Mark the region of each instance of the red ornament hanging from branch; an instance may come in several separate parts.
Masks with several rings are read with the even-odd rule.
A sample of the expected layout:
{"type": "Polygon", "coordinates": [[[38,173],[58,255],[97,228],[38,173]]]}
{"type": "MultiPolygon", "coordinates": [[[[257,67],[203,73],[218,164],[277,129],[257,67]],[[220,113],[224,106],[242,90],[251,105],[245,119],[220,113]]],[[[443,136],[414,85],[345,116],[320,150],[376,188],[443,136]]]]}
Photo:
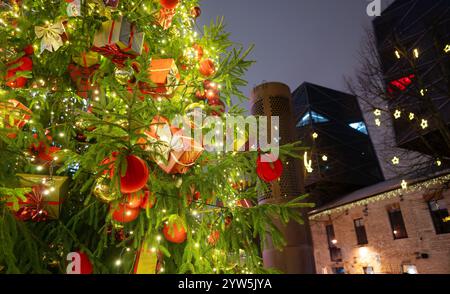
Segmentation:
{"type": "Polygon", "coordinates": [[[261,179],[266,182],[272,182],[276,180],[281,177],[283,171],[283,167],[282,163],[280,159],[276,159],[273,154],[260,154],[257,159],[256,168],[257,173],[260,178],[261,179]]]}

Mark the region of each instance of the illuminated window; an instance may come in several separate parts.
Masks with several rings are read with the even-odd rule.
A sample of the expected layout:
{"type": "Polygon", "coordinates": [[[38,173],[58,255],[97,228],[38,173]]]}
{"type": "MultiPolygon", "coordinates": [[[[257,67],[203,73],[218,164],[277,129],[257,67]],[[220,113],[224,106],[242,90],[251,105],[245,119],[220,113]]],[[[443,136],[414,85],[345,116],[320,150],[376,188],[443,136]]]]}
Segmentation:
{"type": "Polygon", "coordinates": [[[402,270],[404,274],[418,274],[417,267],[414,265],[402,265],[402,270]]]}
{"type": "Polygon", "coordinates": [[[450,222],[444,220],[449,216],[449,212],[447,208],[446,203],[442,200],[439,200],[435,201],[431,201],[428,203],[431,215],[434,225],[436,233],[437,234],[445,234],[450,233],[450,222]]]}
{"type": "Polygon", "coordinates": [[[400,78],[401,79],[394,80],[389,83],[388,90],[389,93],[392,94],[396,91],[400,91],[402,92],[406,90],[412,83],[415,76],[416,75],[412,74],[411,75],[400,78]]]}
{"type": "Polygon", "coordinates": [[[391,223],[392,233],[395,240],[408,238],[408,236],[405,225],[401,210],[399,204],[395,204],[389,207],[388,208],[388,212],[390,223],[391,223]]]}
{"type": "Polygon", "coordinates": [[[317,123],[324,123],[329,122],[329,120],[323,116],[313,111],[309,112],[307,112],[299,121],[297,125],[297,127],[303,127],[308,125],[312,122],[317,123]]]}
{"type": "Polygon", "coordinates": [[[355,122],[357,123],[353,123],[349,124],[350,127],[366,135],[368,135],[368,131],[366,126],[364,122],[355,122]]]}

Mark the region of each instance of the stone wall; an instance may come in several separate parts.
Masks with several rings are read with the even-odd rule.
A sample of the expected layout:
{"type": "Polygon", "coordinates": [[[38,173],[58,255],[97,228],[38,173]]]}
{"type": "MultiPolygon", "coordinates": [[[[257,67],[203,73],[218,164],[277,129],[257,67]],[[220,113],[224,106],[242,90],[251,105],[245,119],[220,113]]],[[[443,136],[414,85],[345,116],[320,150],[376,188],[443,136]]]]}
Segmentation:
{"type": "MultiPolygon", "coordinates": [[[[333,273],[333,267],[343,267],[348,274],[364,274],[363,267],[373,267],[374,273],[402,274],[402,265],[415,265],[419,274],[450,274],[450,234],[437,235],[435,230],[427,202],[423,198],[423,193],[419,192],[403,195],[402,199],[398,198],[376,202],[368,205],[366,216],[363,211],[365,207],[356,207],[345,212],[318,219],[310,222],[313,239],[315,258],[317,273],[333,273]],[[399,202],[407,232],[409,238],[394,240],[387,210],[388,206],[399,202]],[[325,226],[330,223],[330,219],[334,227],[336,246],[342,250],[342,262],[331,262],[325,226]],[[368,245],[358,247],[353,220],[363,217],[368,240],[368,245]],[[423,253],[429,256],[424,255],[425,258],[421,257],[423,253]]],[[[450,194],[448,190],[444,195],[444,201],[450,209],[450,194]]]]}

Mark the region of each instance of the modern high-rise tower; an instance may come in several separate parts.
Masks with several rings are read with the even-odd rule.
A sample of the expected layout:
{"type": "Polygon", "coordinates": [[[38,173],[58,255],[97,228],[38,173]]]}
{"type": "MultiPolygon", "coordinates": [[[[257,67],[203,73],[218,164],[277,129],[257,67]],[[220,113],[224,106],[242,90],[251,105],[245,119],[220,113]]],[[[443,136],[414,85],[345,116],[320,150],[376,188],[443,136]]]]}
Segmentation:
{"type": "MultiPolygon", "coordinates": [[[[271,246],[269,241],[263,252],[264,266],[277,268],[286,273],[297,274],[308,274],[315,273],[315,264],[314,260],[311,235],[305,210],[305,224],[301,225],[292,221],[286,226],[279,225],[279,227],[285,237],[287,244],[283,251],[279,251],[271,246]]],[[[266,116],[278,116],[280,124],[279,127],[280,145],[291,143],[296,141],[293,125],[292,99],[289,87],[281,83],[265,83],[254,88],[251,94],[251,111],[253,115],[266,116]]],[[[303,168],[299,161],[294,159],[288,159],[289,165],[285,161],[283,174],[280,180],[273,182],[270,186],[270,192],[260,196],[260,203],[268,203],[266,202],[278,203],[290,200],[303,194],[303,168]]],[[[271,134],[267,134],[269,138],[272,138],[271,134]]],[[[268,128],[269,133],[271,128],[268,128]]]]}

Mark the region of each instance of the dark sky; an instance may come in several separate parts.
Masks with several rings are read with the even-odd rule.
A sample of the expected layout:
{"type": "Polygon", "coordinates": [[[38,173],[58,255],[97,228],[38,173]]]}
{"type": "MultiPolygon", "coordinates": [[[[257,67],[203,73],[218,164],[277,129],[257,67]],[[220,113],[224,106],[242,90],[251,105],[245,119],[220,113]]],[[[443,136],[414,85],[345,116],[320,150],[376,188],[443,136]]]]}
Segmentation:
{"type": "MultiPolygon", "coordinates": [[[[251,59],[258,61],[245,76],[250,85],[243,91],[248,96],[252,87],[264,81],[280,81],[289,85],[292,91],[304,81],[308,81],[339,90],[346,90],[343,77],[352,75],[357,65],[358,50],[365,34],[364,27],[369,27],[372,19],[366,13],[366,7],[370,0],[203,0],[201,5],[202,13],[199,23],[207,23],[218,16],[224,16],[232,41],[245,45],[256,44],[251,59]]],[[[382,0],[383,10],[390,0],[382,0]]]]}

